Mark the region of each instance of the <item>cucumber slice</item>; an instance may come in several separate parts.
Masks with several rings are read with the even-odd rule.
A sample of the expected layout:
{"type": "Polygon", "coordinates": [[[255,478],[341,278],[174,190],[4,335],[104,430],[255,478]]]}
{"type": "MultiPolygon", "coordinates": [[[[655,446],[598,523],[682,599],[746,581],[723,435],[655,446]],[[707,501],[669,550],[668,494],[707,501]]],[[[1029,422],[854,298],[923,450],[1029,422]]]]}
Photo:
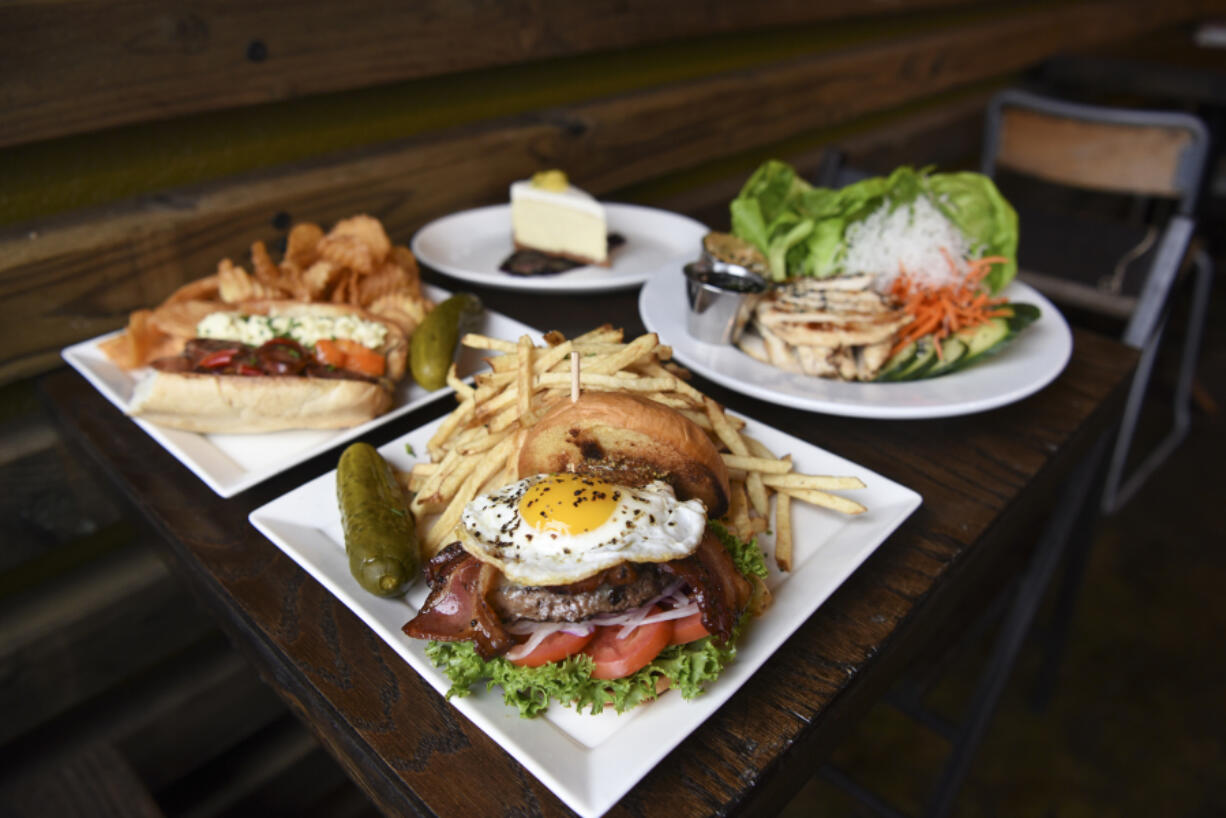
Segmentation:
{"type": "Polygon", "coordinates": [[[983,354],[989,349],[1002,342],[1010,333],[1009,322],[1000,316],[989,320],[973,328],[958,332],[954,335],[968,346],[967,357],[977,357],[983,354]]]}
{"type": "Polygon", "coordinates": [[[1005,305],[1013,314],[1006,318],[1011,332],[1016,334],[1028,326],[1040,317],[1041,311],[1037,306],[1026,303],[1010,303],[1005,305]]]}
{"type": "Polygon", "coordinates": [[[1024,329],[1040,317],[1039,307],[1024,303],[1009,303],[1001,307],[1010,314],[996,317],[976,327],[959,331],[942,342],[940,355],[936,355],[936,343],[929,335],[909,343],[888,360],[876,377],[876,381],[901,381],[935,377],[965,368],[985,356],[996,352],[1024,329]]]}
{"type": "Polygon", "coordinates": [[[941,345],[941,355],[938,361],[929,368],[923,377],[931,378],[944,374],[953,370],[961,359],[967,354],[969,348],[966,343],[955,337],[946,339],[941,345]]]}
{"type": "Polygon", "coordinates": [[[874,379],[878,381],[888,381],[895,380],[897,376],[913,358],[917,348],[916,341],[911,341],[891,357],[883,366],[874,379]]]}
{"type": "Polygon", "coordinates": [[[991,319],[978,327],[957,332],[954,336],[968,345],[968,351],[952,369],[960,370],[989,355],[994,354],[1006,345],[1017,333],[1010,329],[1009,320],[1001,317],[991,319]]]}
{"type": "Polygon", "coordinates": [[[896,375],[895,380],[909,380],[921,377],[932,364],[937,361],[936,346],[930,336],[924,336],[917,341],[917,349],[913,359],[896,375]]]}

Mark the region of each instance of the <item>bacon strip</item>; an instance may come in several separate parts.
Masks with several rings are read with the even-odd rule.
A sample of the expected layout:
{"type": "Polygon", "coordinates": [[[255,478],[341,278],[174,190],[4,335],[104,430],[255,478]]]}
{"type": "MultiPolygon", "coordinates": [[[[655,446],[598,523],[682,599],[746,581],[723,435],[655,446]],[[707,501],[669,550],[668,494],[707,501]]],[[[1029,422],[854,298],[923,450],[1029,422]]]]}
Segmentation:
{"type": "MultiPolygon", "coordinates": [[[[425,576],[431,590],[421,610],[402,629],[409,637],[445,641],[473,641],[479,655],[485,660],[503,654],[515,644],[515,639],[505,629],[500,617],[487,600],[498,579],[497,569],[472,557],[456,542],[441,551],[426,564],[425,576]]],[[[737,570],[730,556],[716,537],[708,531],[691,557],[660,564],[659,569],[672,574],[686,583],[701,612],[703,625],[722,642],[731,637],[739,613],[748,602],[751,592],[750,584],[737,570]]]]}
{"type": "Polygon", "coordinates": [[[689,557],[662,564],[661,569],[674,574],[690,587],[690,595],[698,605],[704,627],[720,641],[725,643],[731,636],[739,613],[747,604],[752,591],[748,581],[738,572],[731,558],[716,536],[708,531],[702,539],[696,552],[689,557]]]}
{"type": "Polygon", "coordinates": [[[506,652],[515,644],[514,638],[505,630],[501,621],[485,599],[497,580],[497,569],[474,558],[462,549],[458,543],[453,543],[430,560],[425,568],[425,577],[432,589],[421,610],[401,628],[409,637],[445,641],[472,641],[479,655],[486,660],[506,652]]]}

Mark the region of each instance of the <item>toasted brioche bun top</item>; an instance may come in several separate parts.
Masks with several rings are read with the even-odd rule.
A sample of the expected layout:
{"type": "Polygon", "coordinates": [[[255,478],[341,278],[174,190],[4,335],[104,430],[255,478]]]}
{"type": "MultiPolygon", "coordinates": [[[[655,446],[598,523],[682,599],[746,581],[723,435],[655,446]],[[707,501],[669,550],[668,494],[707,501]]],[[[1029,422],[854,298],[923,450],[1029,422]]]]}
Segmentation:
{"type": "Polygon", "coordinates": [[[562,400],[529,430],[519,454],[518,471],[521,478],[537,474],[573,471],[601,476],[615,483],[620,473],[630,478],[657,478],[670,483],[680,499],[701,499],[710,518],[721,518],[728,508],[730,492],[728,472],[723,459],[707,434],[697,424],[670,408],[630,393],[584,392],[577,401],[562,400]]]}

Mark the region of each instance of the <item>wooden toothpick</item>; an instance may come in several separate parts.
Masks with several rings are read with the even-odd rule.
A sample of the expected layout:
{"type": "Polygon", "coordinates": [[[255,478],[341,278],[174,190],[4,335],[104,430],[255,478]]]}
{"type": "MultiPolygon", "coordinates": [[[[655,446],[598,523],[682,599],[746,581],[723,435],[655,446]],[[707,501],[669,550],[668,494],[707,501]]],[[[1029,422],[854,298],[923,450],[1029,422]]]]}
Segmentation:
{"type": "Polygon", "coordinates": [[[572,402],[577,402],[580,394],[580,375],[579,354],[576,350],[571,352],[571,398],[572,402]]]}

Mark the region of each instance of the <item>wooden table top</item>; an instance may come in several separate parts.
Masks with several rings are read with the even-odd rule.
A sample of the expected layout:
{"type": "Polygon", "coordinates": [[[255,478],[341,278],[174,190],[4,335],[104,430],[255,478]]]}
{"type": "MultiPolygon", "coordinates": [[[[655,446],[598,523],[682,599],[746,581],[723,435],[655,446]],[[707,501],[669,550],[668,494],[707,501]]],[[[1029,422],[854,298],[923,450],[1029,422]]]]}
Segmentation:
{"type": "MultiPolygon", "coordinates": [[[[688,737],[614,807],[608,815],[706,816],[716,814],[772,814],[785,804],[852,724],[888,687],[908,661],[937,653],[960,612],[997,593],[1030,549],[1030,535],[1058,495],[1063,481],[1104,430],[1117,423],[1137,354],[1110,338],[1075,330],[1073,356],[1065,372],[1044,391],[1013,405],[968,417],[915,421],[883,421],[824,416],[772,405],[696,380],[696,386],[732,408],[863,465],[922,494],[923,504],[710,720],[688,737]]],[[[43,379],[43,392],[68,436],[97,463],[99,470],[159,534],[193,590],[240,649],[385,813],[434,815],[571,814],[568,808],[484,733],[465,719],[344,606],[249,524],[250,511],[334,467],[340,446],[229,500],[220,498],[111,405],[74,371],[60,370],[43,379]]],[[[636,291],[580,297],[481,291],[487,305],[533,326],[574,334],[606,322],[640,333],[636,291]]],[[[366,438],[377,446],[435,418],[453,405],[444,400],[397,419],[366,438]]]]}

